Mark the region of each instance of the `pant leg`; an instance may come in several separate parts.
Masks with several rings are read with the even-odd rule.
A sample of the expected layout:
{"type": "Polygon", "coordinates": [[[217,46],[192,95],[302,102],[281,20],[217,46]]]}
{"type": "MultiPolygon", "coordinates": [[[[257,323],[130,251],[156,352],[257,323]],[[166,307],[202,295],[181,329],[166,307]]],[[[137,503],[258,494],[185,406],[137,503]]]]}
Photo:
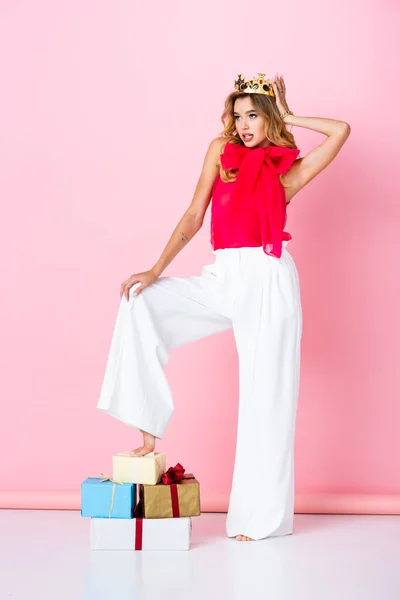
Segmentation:
{"type": "Polygon", "coordinates": [[[231,328],[232,322],[228,315],[226,295],[222,279],[215,264],[204,266],[200,276],[184,278],[174,277],[161,277],[136,297],[132,294],[140,284],[131,287],[129,302],[122,296],[114,330],[99,401],[97,408],[136,428],[149,432],[158,438],[163,438],[173,411],[173,398],[164,370],[173,348],[231,328]]]}
{"type": "Polygon", "coordinates": [[[239,255],[238,276],[240,283],[240,291],[236,297],[233,315],[233,327],[239,358],[239,406],[237,440],[233,479],[226,525],[228,537],[232,537],[240,534],[256,539],[292,533],[294,505],[294,434],[299,385],[300,363],[300,344],[302,329],[302,315],[298,274],[293,260],[288,251],[284,248],[280,259],[245,249],[239,255]]]}

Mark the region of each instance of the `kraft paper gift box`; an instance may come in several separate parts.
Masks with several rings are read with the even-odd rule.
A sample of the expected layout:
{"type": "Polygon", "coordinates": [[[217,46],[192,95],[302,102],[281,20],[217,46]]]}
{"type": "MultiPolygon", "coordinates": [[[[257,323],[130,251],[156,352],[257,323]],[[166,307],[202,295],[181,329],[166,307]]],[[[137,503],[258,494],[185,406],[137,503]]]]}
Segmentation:
{"type": "Polygon", "coordinates": [[[139,518],[129,519],[91,519],[90,541],[92,550],[189,550],[192,525],[190,517],[177,519],[143,519],[139,518]]]}
{"type": "Polygon", "coordinates": [[[200,516],[200,483],[194,478],[193,474],[185,474],[183,479],[175,483],[167,484],[161,482],[155,485],[147,485],[139,484],[138,488],[139,492],[139,501],[138,508],[143,513],[138,515],[148,519],[176,518],[200,516]]]}
{"type": "Polygon", "coordinates": [[[136,484],[127,483],[121,484],[114,482],[106,476],[102,478],[87,478],[81,485],[81,516],[86,517],[91,517],[121,519],[133,519],[133,510],[136,504],[136,484]]]}
{"type": "Polygon", "coordinates": [[[141,457],[131,457],[129,451],[124,451],[112,457],[113,465],[113,479],[125,483],[139,483],[151,485],[157,484],[161,479],[162,474],[165,472],[166,464],[166,454],[158,452],[153,452],[141,457]]]}

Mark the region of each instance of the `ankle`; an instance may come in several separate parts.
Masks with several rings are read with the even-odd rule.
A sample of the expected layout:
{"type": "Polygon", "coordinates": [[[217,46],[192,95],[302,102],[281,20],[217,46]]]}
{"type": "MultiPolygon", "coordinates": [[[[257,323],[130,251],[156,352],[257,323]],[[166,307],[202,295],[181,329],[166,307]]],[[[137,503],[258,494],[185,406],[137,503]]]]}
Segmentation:
{"type": "Polygon", "coordinates": [[[144,433],[143,434],[143,444],[146,449],[148,449],[153,450],[155,447],[155,437],[150,434],[144,433]]]}

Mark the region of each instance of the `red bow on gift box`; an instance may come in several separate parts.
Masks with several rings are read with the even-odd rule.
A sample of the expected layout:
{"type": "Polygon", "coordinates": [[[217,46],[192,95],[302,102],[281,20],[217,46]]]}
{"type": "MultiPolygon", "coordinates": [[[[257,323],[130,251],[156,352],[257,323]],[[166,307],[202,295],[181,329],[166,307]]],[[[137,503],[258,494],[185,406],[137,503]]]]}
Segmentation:
{"type": "Polygon", "coordinates": [[[171,467],[163,474],[161,479],[163,484],[168,485],[175,483],[184,479],[184,475],[185,469],[180,463],[177,463],[175,467],[171,467]]]}

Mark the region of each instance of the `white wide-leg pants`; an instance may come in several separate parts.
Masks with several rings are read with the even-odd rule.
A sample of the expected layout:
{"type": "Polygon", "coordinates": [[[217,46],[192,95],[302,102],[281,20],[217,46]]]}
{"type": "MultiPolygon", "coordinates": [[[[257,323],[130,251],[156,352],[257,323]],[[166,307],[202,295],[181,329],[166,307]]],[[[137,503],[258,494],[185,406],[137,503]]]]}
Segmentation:
{"type": "Polygon", "coordinates": [[[162,439],[173,411],[173,399],[164,369],[174,348],[232,327],[239,358],[239,403],[236,454],[226,527],[228,536],[244,535],[256,539],[292,533],[294,506],[294,437],[300,374],[300,346],[302,331],[302,313],[298,272],[284,240],[281,258],[277,258],[264,254],[262,247],[230,248],[215,250],[215,262],[204,266],[200,275],[192,277],[161,277],[136,297],[133,292],[140,284],[131,287],[129,301],[122,295],[101,392],[97,408],[132,426],[162,439]]]}

